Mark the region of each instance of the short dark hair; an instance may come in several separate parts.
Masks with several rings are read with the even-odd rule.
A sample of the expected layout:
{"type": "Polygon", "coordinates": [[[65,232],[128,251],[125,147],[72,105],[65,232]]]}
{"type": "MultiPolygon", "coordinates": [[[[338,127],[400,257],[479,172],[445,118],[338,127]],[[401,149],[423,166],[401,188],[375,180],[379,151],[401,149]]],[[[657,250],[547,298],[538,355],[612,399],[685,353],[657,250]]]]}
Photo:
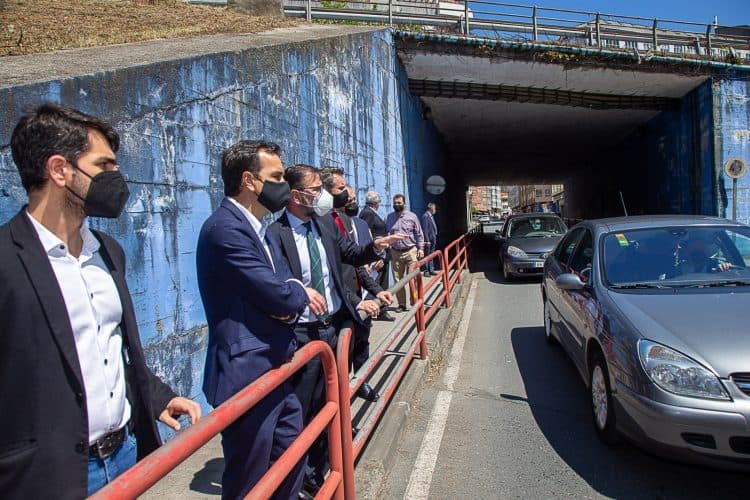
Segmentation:
{"type": "Polygon", "coordinates": [[[397,198],[401,198],[405,203],[405,197],[404,195],[399,193],[394,195],[393,198],[394,202],[397,198]]]}
{"type": "Polygon", "coordinates": [[[29,111],[21,118],[12,132],[11,141],[12,156],[20,175],[23,186],[28,194],[33,189],[41,188],[47,182],[46,166],[47,160],[54,155],[60,155],[70,162],[75,163],[81,155],[88,151],[90,147],[88,135],[91,130],[99,131],[106,139],[112,151],[116,152],[119,147],[119,136],[110,124],[100,119],[71,108],[50,102],[46,102],[29,111]]]}
{"type": "Polygon", "coordinates": [[[224,150],[221,156],[221,173],[224,185],[224,194],[228,196],[233,196],[240,193],[241,182],[243,173],[247,171],[257,176],[260,169],[260,165],[258,153],[262,151],[281,157],[281,147],[274,143],[260,140],[242,140],[235,144],[224,150]]]}
{"type": "Polygon", "coordinates": [[[343,168],[328,166],[319,169],[321,180],[323,186],[326,190],[330,190],[334,186],[333,176],[338,175],[343,177],[345,176],[343,168]]]}
{"type": "Polygon", "coordinates": [[[285,169],[284,178],[289,184],[291,189],[298,190],[298,191],[303,189],[307,178],[318,173],[318,169],[310,165],[304,164],[296,164],[285,169]]]}

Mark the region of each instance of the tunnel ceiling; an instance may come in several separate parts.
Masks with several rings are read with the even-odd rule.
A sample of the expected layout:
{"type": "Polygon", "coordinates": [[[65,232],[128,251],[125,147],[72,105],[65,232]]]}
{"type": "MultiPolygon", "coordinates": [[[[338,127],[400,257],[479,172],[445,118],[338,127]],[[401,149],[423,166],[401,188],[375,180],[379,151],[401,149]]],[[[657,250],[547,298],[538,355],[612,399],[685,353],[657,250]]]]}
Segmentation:
{"type": "Polygon", "coordinates": [[[424,117],[432,120],[443,136],[467,184],[513,184],[561,182],[573,171],[584,166],[606,162],[605,152],[662,111],[678,107],[679,99],[706,80],[710,76],[622,68],[614,69],[602,63],[576,67],[524,59],[485,57],[436,51],[424,46],[418,49],[401,47],[399,54],[405,66],[412,94],[420,96],[425,106],[424,117]]]}

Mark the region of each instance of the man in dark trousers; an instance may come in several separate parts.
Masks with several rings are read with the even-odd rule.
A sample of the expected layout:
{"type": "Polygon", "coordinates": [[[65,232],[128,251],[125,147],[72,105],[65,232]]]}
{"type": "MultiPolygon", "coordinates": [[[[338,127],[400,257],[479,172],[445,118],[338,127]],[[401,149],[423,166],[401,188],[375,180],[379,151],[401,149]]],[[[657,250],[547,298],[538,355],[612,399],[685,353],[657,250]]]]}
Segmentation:
{"type": "MultiPolygon", "coordinates": [[[[364,266],[355,267],[347,265],[343,266],[348,286],[356,291],[361,298],[376,297],[385,305],[391,305],[394,299],[391,293],[382,289],[378,283],[372,278],[369,267],[375,263],[364,266]]],[[[336,209],[346,230],[346,236],[360,246],[368,244],[373,240],[367,223],[357,216],[358,210],[355,192],[352,186],[346,184],[346,189],[349,196],[347,205],[342,209],[336,209]]],[[[363,324],[355,324],[350,349],[350,360],[352,368],[355,372],[361,368],[369,357],[369,341],[372,319],[368,317],[363,324]]],[[[357,395],[368,401],[374,402],[379,399],[379,394],[365,381],[358,390],[357,395]]],[[[338,182],[343,182],[343,178],[331,179],[331,186],[338,182]]]]}
{"type": "MultiPolygon", "coordinates": [[[[427,209],[421,219],[421,225],[424,238],[424,255],[426,256],[433,252],[437,249],[437,242],[438,230],[434,219],[434,215],[436,212],[436,204],[431,202],[427,204],[427,209]]],[[[434,259],[428,262],[423,268],[425,276],[431,276],[435,274],[434,267],[434,259]]]]}
{"type": "MultiPolygon", "coordinates": [[[[294,279],[276,241],[268,235],[272,214],[284,208],[289,200],[289,184],[285,181],[279,146],[269,142],[245,140],[230,147],[222,153],[221,172],[226,196],[217,209],[204,223],[199,236],[196,259],[200,292],[208,322],[209,338],[203,388],[209,403],[216,407],[270,370],[290,361],[297,347],[293,325],[303,311],[322,313],[327,307],[325,299],[315,290],[294,279]]],[[[291,383],[287,381],[267,395],[260,403],[242,416],[222,432],[225,468],[222,480],[222,497],[231,499],[244,497],[301,432],[303,427],[302,407],[291,383]]],[[[296,498],[302,486],[304,460],[288,476],[276,492],[274,498],[296,498]]]]}
{"type": "Polygon", "coordinates": [[[192,401],[178,396],[146,367],[126,278],[125,252],[114,239],[83,224],[86,216],[118,218],[129,196],[128,187],[120,173],[115,155],[120,137],[107,122],[72,109],[47,102],[20,119],[11,136],[11,151],[30,202],[0,230],[0,451],[0,496],[4,499],[58,498],[75,499],[89,496],[160,445],[156,419],[179,431],[180,425],[174,417],[188,413],[193,423],[200,417],[200,407],[192,401]]]}
{"type": "MultiPolygon", "coordinates": [[[[376,252],[387,247],[390,242],[399,240],[401,236],[381,238],[367,246],[358,246],[341,235],[328,212],[332,205],[331,195],[322,187],[318,170],[311,166],[300,164],[286,169],[285,176],[291,188],[289,203],[283,215],[269,228],[269,236],[281,247],[283,256],[291,271],[292,275],[306,286],[316,289],[326,300],[327,307],[324,311],[304,310],[300,316],[294,330],[299,347],[313,340],[321,340],[327,342],[335,352],[338,331],[346,320],[361,322],[358,311],[362,310],[369,315],[378,315],[378,305],[373,301],[362,301],[345,285],[341,265],[342,261],[361,266],[380,257],[376,252]]],[[[293,381],[294,389],[301,402],[305,422],[309,422],[325,401],[322,368],[319,360],[313,359],[299,372],[293,381]]],[[[319,439],[309,452],[307,470],[305,474],[305,490],[313,495],[322,484],[327,466],[325,442],[319,439]]]]}
{"type": "MultiPolygon", "coordinates": [[[[377,212],[380,205],[380,195],[374,191],[370,191],[366,193],[365,206],[359,213],[359,217],[367,223],[373,238],[387,235],[386,225],[384,221],[377,212]]],[[[384,258],[372,264],[372,270],[378,273],[375,279],[382,289],[388,289],[390,255],[386,254],[384,258]]],[[[395,317],[389,314],[385,308],[381,308],[381,312],[376,319],[387,321],[395,321],[395,317]]]]}

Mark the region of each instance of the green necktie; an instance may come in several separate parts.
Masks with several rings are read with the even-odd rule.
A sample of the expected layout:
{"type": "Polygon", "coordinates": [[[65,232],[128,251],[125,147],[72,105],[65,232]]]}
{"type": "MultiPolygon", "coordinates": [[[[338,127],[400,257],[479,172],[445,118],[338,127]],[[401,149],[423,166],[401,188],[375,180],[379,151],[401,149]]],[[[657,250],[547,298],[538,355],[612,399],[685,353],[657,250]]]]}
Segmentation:
{"type": "MultiPolygon", "coordinates": [[[[318,246],[311,225],[311,220],[302,224],[306,229],[306,240],[310,262],[311,284],[313,288],[317,291],[325,298],[325,290],[324,277],[322,269],[321,258],[318,246]]],[[[321,320],[325,320],[329,315],[325,313],[317,317],[321,320]]]]}

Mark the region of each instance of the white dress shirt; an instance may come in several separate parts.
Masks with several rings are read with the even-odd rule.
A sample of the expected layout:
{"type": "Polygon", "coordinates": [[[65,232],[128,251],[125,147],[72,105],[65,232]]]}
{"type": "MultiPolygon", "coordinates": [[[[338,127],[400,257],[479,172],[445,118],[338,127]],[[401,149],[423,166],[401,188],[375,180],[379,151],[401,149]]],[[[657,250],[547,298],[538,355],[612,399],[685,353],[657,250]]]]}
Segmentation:
{"type": "Polygon", "coordinates": [[[253,214],[233,198],[227,196],[227,199],[237,207],[238,207],[248,221],[255,232],[258,236],[275,272],[275,265],[267,242],[265,236],[266,231],[273,221],[272,219],[266,219],[262,222],[257,219],[253,214]]]}
{"type": "Polygon", "coordinates": [[[89,437],[89,443],[126,425],[131,415],[131,407],[126,397],[122,334],[119,326],[122,320],[122,303],[114,281],[99,252],[100,243],[86,226],[81,227],[80,232],[84,244],[78,259],[70,254],[67,246],[53,233],[27,213],[46,252],[63,296],[72,329],[82,375],[86,397],[89,437]]]}
{"type": "MultiPolygon", "coordinates": [[[[310,259],[307,244],[307,229],[304,225],[303,221],[287,211],[287,216],[291,227],[293,231],[294,239],[300,261],[302,276],[302,281],[305,287],[312,287],[311,280],[311,276],[310,259]]],[[[324,279],[325,293],[325,299],[328,306],[328,313],[332,314],[338,311],[342,304],[342,300],[335,288],[330,275],[326,252],[315,224],[311,221],[310,225],[317,244],[321,259],[321,265],[324,279]]],[[[308,306],[300,317],[300,323],[312,322],[318,319],[316,315],[310,311],[308,306]]]]}

